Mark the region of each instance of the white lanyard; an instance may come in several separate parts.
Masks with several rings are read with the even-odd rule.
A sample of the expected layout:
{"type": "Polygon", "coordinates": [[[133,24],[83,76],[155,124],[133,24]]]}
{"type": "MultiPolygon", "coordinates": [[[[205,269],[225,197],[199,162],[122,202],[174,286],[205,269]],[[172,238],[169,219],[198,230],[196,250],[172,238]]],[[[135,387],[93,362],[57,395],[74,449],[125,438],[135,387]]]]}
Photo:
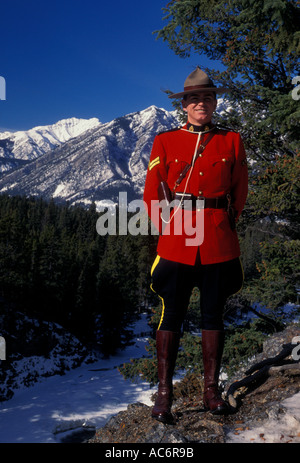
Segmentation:
{"type": "Polygon", "coordinates": [[[199,147],[203,132],[199,132],[197,137],[197,141],[195,147],[194,154],[192,160],[190,171],[187,179],[185,185],[184,191],[181,197],[179,204],[175,209],[174,212],[168,221],[164,220],[162,213],[160,214],[162,221],[166,224],[170,224],[175,215],[181,207],[182,203],[184,199],[184,196],[186,192],[189,181],[193,170],[195,161],[197,156],[198,147],[199,147]]]}

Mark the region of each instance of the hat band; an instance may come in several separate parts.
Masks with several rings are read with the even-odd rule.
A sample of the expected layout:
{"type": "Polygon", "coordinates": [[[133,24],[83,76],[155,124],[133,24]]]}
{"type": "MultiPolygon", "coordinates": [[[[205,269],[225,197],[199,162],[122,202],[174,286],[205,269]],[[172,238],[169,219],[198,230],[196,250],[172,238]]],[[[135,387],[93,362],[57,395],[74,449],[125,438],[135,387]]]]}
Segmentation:
{"type": "Polygon", "coordinates": [[[208,88],[215,87],[214,85],[205,84],[207,85],[200,85],[192,86],[184,87],[184,91],[194,90],[195,88],[195,90],[204,88],[208,88]]]}

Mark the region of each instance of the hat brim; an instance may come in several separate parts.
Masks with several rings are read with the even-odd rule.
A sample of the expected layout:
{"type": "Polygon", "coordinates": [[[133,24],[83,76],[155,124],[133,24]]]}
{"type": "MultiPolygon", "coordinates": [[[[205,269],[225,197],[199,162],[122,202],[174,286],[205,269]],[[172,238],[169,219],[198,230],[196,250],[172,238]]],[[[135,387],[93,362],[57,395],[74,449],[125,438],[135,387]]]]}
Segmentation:
{"type": "Polygon", "coordinates": [[[201,89],[197,88],[198,89],[192,89],[177,93],[173,93],[168,96],[170,98],[179,98],[184,96],[184,95],[202,92],[213,92],[219,94],[230,92],[230,89],[226,88],[218,87],[220,88],[214,87],[205,87],[201,89]]]}

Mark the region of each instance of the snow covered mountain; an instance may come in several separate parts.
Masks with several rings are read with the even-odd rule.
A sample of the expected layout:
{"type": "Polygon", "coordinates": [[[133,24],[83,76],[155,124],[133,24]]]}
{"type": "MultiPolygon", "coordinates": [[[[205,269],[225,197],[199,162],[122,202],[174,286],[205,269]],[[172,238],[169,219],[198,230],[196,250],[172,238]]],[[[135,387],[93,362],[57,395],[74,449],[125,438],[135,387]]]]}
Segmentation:
{"type": "Polygon", "coordinates": [[[48,132],[42,128],[36,129],[7,138],[1,134],[2,150],[6,149],[5,156],[14,161],[22,161],[23,165],[12,171],[3,173],[0,182],[0,193],[17,194],[29,196],[42,196],[46,199],[54,198],[58,200],[67,200],[71,204],[80,203],[88,206],[92,201],[118,200],[119,191],[127,192],[129,201],[141,197],[150,153],[154,137],[159,132],[179,125],[174,113],[152,106],[142,111],[132,113],[102,125],[98,120],[85,121],[87,127],[74,137],[76,130],[83,127],[83,121],[71,130],[68,122],[65,128],[66,121],[61,121],[56,124],[57,132],[53,131],[53,125],[48,132]],[[37,147],[39,133],[45,144],[41,142],[39,151],[37,147]],[[18,138],[23,141],[23,150],[21,143],[17,143],[18,138]]]}
{"type": "Polygon", "coordinates": [[[0,172],[4,172],[41,156],[50,150],[56,148],[62,144],[90,129],[97,127],[102,124],[97,118],[93,118],[86,120],[73,117],[73,118],[62,120],[52,125],[35,127],[27,131],[7,132],[0,133],[0,172]]]}

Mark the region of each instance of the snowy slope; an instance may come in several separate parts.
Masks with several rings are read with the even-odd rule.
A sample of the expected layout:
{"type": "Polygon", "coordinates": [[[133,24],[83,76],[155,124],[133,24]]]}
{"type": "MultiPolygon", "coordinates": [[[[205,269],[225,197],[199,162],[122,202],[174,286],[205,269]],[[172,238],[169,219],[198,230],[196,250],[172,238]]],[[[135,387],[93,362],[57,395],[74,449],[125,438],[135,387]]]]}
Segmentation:
{"type": "Polygon", "coordinates": [[[79,119],[75,117],[59,121],[52,125],[35,127],[27,131],[7,132],[0,132],[0,172],[8,171],[13,166],[18,165],[15,160],[23,161],[27,161],[38,158],[50,150],[52,150],[64,143],[88,130],[92,129],[101,125],[100,121],[96,118],[87,119],[79,119]]]}
{"type": "Polygon", "coordinates": [[[58,375],[45,378],[40,377],[40,382],[28,388],[22,385],[20,389],[16,390],[13,398],[0,404],[0,443],[52,443],[61,442],[71,433],[82,432],[95,429],[104,425],[111,416],[127,408],[128,404],[140,401],[151,406],[150,396],[154,393],[147,382],[133,383],[124,379],[117,369],[120,364],[147,354],[145,347],[148,337],[149,328],[146,315],[142,314],[134,329],[136,334],[135,343],[110,359],[102,359],[94,363],[85,363],[62,376],[58,375]]]}

